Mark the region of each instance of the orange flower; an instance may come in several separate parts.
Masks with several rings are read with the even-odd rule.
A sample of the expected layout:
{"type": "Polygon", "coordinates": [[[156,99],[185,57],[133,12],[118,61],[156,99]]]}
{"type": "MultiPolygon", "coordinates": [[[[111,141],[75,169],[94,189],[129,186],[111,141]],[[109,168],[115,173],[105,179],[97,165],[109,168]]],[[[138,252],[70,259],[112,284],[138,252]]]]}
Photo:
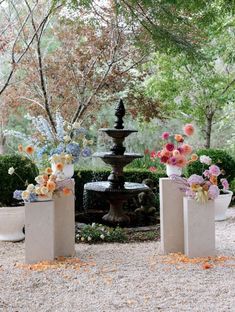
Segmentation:
{"type": "Polygon", "coordinates": [[[56,181],[57,177],[57,176],[52,174],[51,176],[50,174],[49,180],[52,181],[56,181]]]}
{"type": "Polygon", "coordinates": [[[177,142],[181,142],[182,143],[184,141],[183,136],[179,134],[175,134],[175,139],[177,142]]]}
{"type": "Polygon", "coordinates": [[[193,161],[197,161],[198,159],[198,155],[196,154],[192,154],[191,157],[192,162],[193,161]]]}
{"type": "Polygon", "coordinates": [[[63,187],[63,194],[66,195],[70,195],[72,193],[71,189],[65,187],[64,189],[63,187]]]}
{"type": "Polygon", "coordinates": [[[186,158],[184,156],[180,155],[181,156],[177,157],[176,161],[176,165],[179,167],[181,167],[181,168],[185,166],[187,162],[186,158]]]}
{"type": "Polygon", "coordinates": [[[208,269],[213,268],[213,265],[207,262],[205,262],[202,266],[203,269],[208,269]]]}
{"type": "Polygon", "coordinates": [[[214,185],[217,185],[217,177],[215,176],[211,176],[210,178],[210,182],[214,185]]]}
{"type": "Polygon", "coordinates": [[[21,152],[23,151],[23,147],[22,144],[19,144],[18,147],[18,151],[21,152]]]}
{"type": "Polygon", "coordinates": [[[183,144],[181,147],[182,149],[182,153],[186,155],[190,154],[192,151],[192,147],[191,146],[187,144],[183,144]]]}
{"type": "Polygon", "coordinates": [[[45,170],[45,172],[47,175],[51,175],[52,173],[52,169],[49,167],[48,166],[45,170]]]}
{"type": "Polygon", "coordinates": [[[33,155],[34,149],[35,148],[29,145],[25,148],[25,151],[26,153],[31,155],[32,153],[33,155]]]}
{"type": "Polygon", "coordinates": [[[55,166],[57,171],[62,171],[64,167],[63,163],[60,162],[55,164],[57,165],[55,166]]]}
{"type": "Polygon", "coordinates": [[[171,152],[166,150],[167,149],[163,149],[161,152],[161,156],[164,157],[165,156],[166,157],[170,157],[172,153],[171,152]]]}
{"type": "Polygon", "coordinates": [[[193,135],[194,131],[194,128],[192,124],[186,124],[183,128],[183,130],[185,134],[185,135],[189,136],[193,135]]]}
{"type": "Polygon", "coordinates": [[[49,191],[53,192],[55,190],[56,186],[55,182],[49,180],[47,183],[47,185],[46,185],[49,191]]]}

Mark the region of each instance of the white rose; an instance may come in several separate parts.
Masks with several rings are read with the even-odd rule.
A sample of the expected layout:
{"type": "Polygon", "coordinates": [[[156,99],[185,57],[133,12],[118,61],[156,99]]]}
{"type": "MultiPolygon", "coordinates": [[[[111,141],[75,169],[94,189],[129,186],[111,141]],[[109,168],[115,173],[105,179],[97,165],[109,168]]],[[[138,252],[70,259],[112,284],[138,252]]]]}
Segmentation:
{"type": "Polygon", "coordinates": [[[71,141],[71,137],[69,135],[65,135],[67,136],[64,136],[64,141],[67,143],[71,141]]]}
{"type": "Polygon", "coordinates": [[[43,186],[40,188],[41,194],[45,195],[48,194],[48,190],[47,187],[43,186]]]}
{"type": "Polygon", "coordinates": [[[81,237],[81,241],[84,241],[86,239],[83,237],[81,237]]]}
{"type": "Polygon", "coordinates": [[[44,182],[43,176],[41,175],[40,175],[36,177],[35,180],[38,184],[43,184],[44,182]]]}
{"type": "Polygon", "coordinates": [[[10,175],[14,175],[13,174],[15,171],[16,170],[12,167],[11,166],[8,170],[8,174],[10,175]]]}
{"type": "Polygon", "coordinates": [[[28,200],[30,195],[30,192],[26,190],[27,191],[23,191],[22,194],[22,199],[24,200],[28,200]]]}
{"type": "Polygon", "coordinates": [[[103,234],[102,235],[101,233],[100,237],[103,241],[105,237],[103,234]]]}
{"type": "Polygon", "coordinates": [[[32,192],[35,188],[36,187],[32,184],[29,184],[27,187],[27,191],[32,192]]]}
{"type": "Polygon", "coordinates": [[[91,241],[92,239],[89,235],[87,239],[89,241],[91,241]]]}
{"type": "Polygon", "coordinates": [[[202,163],[206,163],[204,164],[210,165],[212,161],[212,160],[209,156],[203,155],[201,156],[200,157],[200,162],[202,163]]]}

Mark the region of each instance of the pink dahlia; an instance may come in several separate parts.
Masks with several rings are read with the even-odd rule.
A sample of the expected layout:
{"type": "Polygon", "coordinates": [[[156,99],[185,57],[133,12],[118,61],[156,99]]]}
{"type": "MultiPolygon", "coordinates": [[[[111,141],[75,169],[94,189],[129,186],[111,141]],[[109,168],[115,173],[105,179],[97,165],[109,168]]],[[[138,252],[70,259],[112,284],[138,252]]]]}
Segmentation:
{"type": "Polygon", "coordinates": [[[170,132],[163,132],[162,135],[162,139],[167,140],[168,139],[170,134],[168,133],[170,132]]]}
{"type": "Polygon", "coordinates": [[[228,179],[222,178],[220,181],[223,187],[223,190],[228,190],[229,188],[229,184],[227,180],[228,179]]]}
{"type": "Polygon", "coordinates": [[[194,174],[190,176],[187,181],[191,187],[192,184],[202,184],[204,181],[203,177],[195,174],[194,174]]]}
{"type": "Polygon", "coordinates": [[[169,157],[168,163],[171,165],[175,166],[177,163],[177,158],[175,157],[171,157],[170,159],[169,157]]]}
{"type": "Polygon", "coordinates": [[[182,149],[182,153],[186,155],[187,155],[191,154],[192,150],[192,147],[191,146],[187,144],[183,144],[181,147],[182,149]]]}
{"type": "Polygon", "coordinates": [[[220,192],[218,186],[214,185],[212,185],[209,187],[208,194],[208,198],[211,199],[215,199],[219,196],[220,192]]]}
{"type": "Polygon", "coordinates": [[[167,143],[165,147],[167,151],[171,151],[170,152],[174,150],[174,144],[172,143],[167,143]]]}
{"type": "Polygon", "coordinates": [[[155,157],[156,159],[157,155],[156,151],[151,151],[150,156],[153,160],[155,157]]]}
{"type": "Polygon", "coordinates": [[[215,165],[211,165],[209,168],[209,172],[211,175],[218,176],[221,174],[220,168],[219,167],[215,165]]]}
{"type": "Polygon", "coordinates": [[[194,131],[195,130],[193,125],[191,124],[186,124],[183,128],[183,130],[186,136],[190,136],[193,135],[194,131]]]}

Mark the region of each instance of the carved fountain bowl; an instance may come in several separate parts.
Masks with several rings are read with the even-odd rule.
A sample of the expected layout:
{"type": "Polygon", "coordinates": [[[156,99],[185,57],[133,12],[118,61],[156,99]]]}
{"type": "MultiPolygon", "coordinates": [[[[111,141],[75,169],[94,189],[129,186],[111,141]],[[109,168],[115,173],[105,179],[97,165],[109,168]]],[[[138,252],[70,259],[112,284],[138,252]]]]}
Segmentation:
{"type": "Polygon", "coordinates": [[[111,152],[98,152],[94,154],[93,153],[93,157],[97,157],[102,159],[105,163],[110,165],[113,166],[118,165],[123,167],[132,162],[135,159],[144,157],[143,156],[143,155],[135,153],[126,153],[123,155],[115,155],[111,152]]]}
{"type": "Polygon", "coordinates": [[[107,128],[102,128],[100,129],[99,130],[99,131],[104,132],[110,137],[115,138],[124,138],[128,136],[129,134],[133,133],[138,132],[137,130],[127,129],[123,129],[107,128]]]}
{"type": "Polygon", "coordinates": [[[105,198],[107,199],[112,198],[115,196],[117,198],[127,199],[140,193],[141,192],[146,191],[150,188],[147,185],[138,183],[126,182],[125,181],[124,188],[116,189],[112,189],[109,182],[107,181],[99,181],[97,182],[91,182],[84,185],[84,189],[90,191],[98,192],[100,193],[104,193],[105,198]]]}

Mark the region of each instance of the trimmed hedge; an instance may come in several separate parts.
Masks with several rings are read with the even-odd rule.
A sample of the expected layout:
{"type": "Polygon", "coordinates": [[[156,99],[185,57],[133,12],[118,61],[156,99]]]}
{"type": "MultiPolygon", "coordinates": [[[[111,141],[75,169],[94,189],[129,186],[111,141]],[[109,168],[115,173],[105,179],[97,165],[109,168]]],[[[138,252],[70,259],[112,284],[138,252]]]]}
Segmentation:
{"type": "MultiPolygon", "coordinates": [[[[104,169],[99,169],[95,171],[91,170],[84,170],[76,171],[74,176],[76,185],[75,193],[76,199],[76,212],[84,212],[84,204],[86,205],[87,209],[100,209],[107,208],[108,206],[107,202],[103,199],[92,192],[88,191],[85,197],[83,193],[84,185],[89,182],[102,181],[106,181],[110,173],[110,170],[104,169]],[[85,199],[86,203],[84,203],[85,199]]],[[[153,173],[145,169],[129,169],[125,171],[125,181],[132,182],[141,183],[143,180],[148,178],[153,180],[155,188],[156,198],[156,202],[157,208],[159,205],[159,178],[167,176],[164,172],[157,173],[153,173]]]]}
{"type": "Polygon", "coordinates": [[[38,174],[38,170],[36,166],[32,161],[27,158],[17,155],[0,155],[0,175],[1,179],[0,184],[0,206],[12,206],[19,205],[19,201],[13,199],[13,193],[16,189],[23,190],[26,188],[25,182],[34,183],[34,179],[38,174]],[[16,174],[10,175],[8,173],[8,168],[13,167],[18,176],[16,174]]]}
{"type": "MultiPolygon", "coordinates": [[[[230,183],[235,177],[235,161],[226,151],[218,149],[201,149],[196,152],[196,153],[199,157],[202,155],[206,155],[210,157],[212,159],[212,163],[215,164],[219,166],[222,171],[223,169],[225,173],[224,176],[228,181],[230,183]]],[[[205,166],[198,161],[191,163],[187,168],[186,175],[189,176],[193,174],[196,174],[201,175],[205,168],[205,166]]]]}

